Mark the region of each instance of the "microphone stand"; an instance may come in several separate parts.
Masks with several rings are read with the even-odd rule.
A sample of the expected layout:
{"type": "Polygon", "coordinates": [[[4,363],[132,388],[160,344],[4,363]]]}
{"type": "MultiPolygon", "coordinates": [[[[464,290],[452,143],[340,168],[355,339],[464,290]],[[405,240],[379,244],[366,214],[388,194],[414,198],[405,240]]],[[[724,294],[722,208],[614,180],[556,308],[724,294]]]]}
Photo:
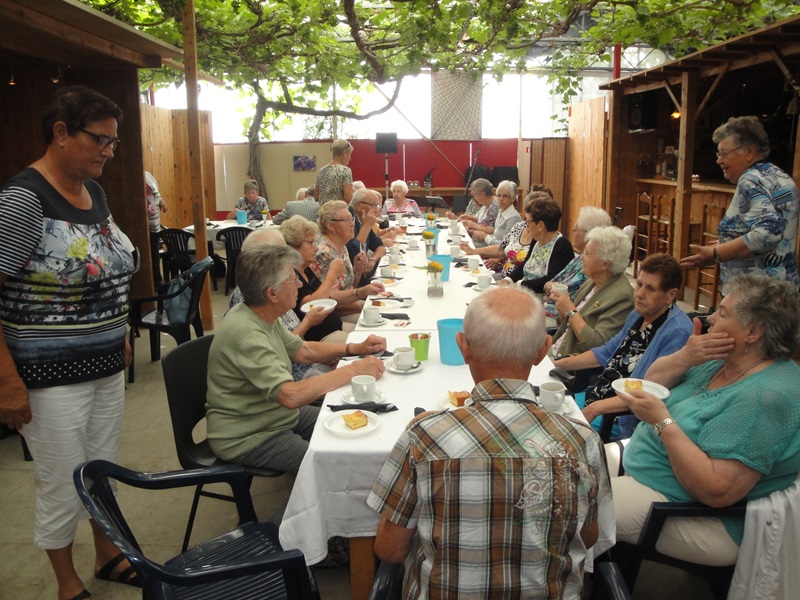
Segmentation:
{"type": "Polygon", "coordinates": [[[476,166],[478,157],[481,151],[480,147],[476,152],[471,165],[464,192],[465,200],[469,195],[469,188],[471,184],[473,177],[475,166],[476,166]]]}

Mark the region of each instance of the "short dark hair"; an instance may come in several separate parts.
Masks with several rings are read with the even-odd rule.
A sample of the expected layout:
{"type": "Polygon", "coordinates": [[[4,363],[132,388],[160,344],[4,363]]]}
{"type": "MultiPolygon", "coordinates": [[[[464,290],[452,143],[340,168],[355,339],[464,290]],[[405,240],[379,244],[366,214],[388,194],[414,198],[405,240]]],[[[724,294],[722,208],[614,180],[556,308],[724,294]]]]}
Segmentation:
{"type": "Polygon", "coordinates": [[[547,231],[557,231],[562,214],[561,207],[552,199],[548,197],[539,197],[534,199],[526,205],[525,210],[531,217],[534,222],[543,222],[547,231]]]}
{"type": "Polygon", "coordinates": [[[661,279],[661,291],[667,291],[671,289],[679,289],[682,283],[682,272],[678,261],[672,255],[664,253],[655,253],[647,256],[640,265],[641,270],[654,275],[660,275],[661,279]]]}
{"type": "Polygon", "coordinates": [[[94,90],[83,86],[76,85],[64,87],[57,91],[52,102],[44,111],[42,123],[42,130],[45,142],[49,145],[54,139],[54,123],[61,121],[65,123],[69,134],[72,135],[85,128],[87,124],[109,118],[114,118],[119,122],[122,118],[122,112],[118,105],[105,96],[94,90]]]}

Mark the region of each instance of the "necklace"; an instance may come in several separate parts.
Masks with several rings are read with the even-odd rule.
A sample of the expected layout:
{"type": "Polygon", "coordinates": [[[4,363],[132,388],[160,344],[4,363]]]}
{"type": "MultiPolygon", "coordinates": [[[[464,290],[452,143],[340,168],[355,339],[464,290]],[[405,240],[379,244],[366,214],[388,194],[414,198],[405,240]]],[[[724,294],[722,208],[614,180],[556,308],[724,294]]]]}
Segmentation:
{"type": "MultiPolygon", "coordinates": [[[[763,358],[745,369],[738,375],[732,380],[725,385],[731,385],[737,381],[749,371],[765,362],[770,359],[766,358],[763,358]]],[[[723,373],[725,369],[724,367],[715,374],[706,386],[707,389],[712,385],[715,380],[719,378],[722,373],[723,373]]]]}

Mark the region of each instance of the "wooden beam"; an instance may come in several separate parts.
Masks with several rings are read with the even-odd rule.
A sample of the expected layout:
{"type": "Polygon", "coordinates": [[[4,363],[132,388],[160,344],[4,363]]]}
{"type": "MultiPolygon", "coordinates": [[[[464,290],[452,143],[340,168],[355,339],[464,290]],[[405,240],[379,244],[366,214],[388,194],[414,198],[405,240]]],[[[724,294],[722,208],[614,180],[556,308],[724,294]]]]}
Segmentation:
{"type": "Polygon", "coordinates": [[[695,116],[695,123],[702,112],[705,108],[708,103],[714,92],[721,82],[727,72],[727,69],[717,74],[717,76],[698,107],[695,116]]]}
{"type": "Polygon", "coordinates": [[[777,65],[797,94],[800,93],[800,83],[794,76],[787,67],[779,53],[773,48],[770,53],[774,61],[777,65]]]}
{"type": "Polygon", "coordinates": [[[680,121],[675,212],[675,241],[673,245],[673,255],[678,259],[689,255],[689,237],[692,194],[692,176],[695,141],[695,130],[697,83],[697,73],[689,71],[682,76],[681,107],[682,117],[680,121]]]}
{"type": "MultiPolygon", "coordinates": [[[[189,147],[189,160],[193,221],[195,229],[195,243],[197,259],[205,258],[208,254],[205,220],[203,181],[203,168],[201,154],[198,100],[197,55],[196,23],[195,19],[194,0],[187,0],[182,15],[184,39],[184,60],[187,101],[187,120],[189,147]]],[[[200,310],[204,329],[210,330],[214,328],[213,310],[210,293],[210,282],[207,278],[202,292],[200,310]]]]}
{"type": "Polygon", "coordinates": [[[0,6],[0,20],[9,23],[20,23],[49,37],[54,37],[96,54],[102,54],[141,67],[147,67],[156,68],[161,66],[161,60],[159,55],[147,55],[98,37],[71,25],[63,23],[52,17],[26,7],[12,5],[6,1],[1,1],[0,6]]]}
{"type": "Polygon", "coordinates": [[[672,100],[675,107],[680,113],[682,110],[681,102],[677,99],[669,83],[668,80],[665,84],[665,88],[669,95],[672,100]]]}

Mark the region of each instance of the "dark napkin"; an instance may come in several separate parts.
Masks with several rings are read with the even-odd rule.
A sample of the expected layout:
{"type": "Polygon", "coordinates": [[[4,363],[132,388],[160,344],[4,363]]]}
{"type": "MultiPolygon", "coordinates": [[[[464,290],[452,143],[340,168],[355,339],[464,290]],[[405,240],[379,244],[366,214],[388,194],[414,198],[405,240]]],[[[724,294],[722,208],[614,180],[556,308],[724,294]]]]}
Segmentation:
{"type": "Polygon", "coordinates": [[[410,318],[407,313],[381,313],[381,317],[388,319],[397,320],[409,320],[410,318]]]}
{"type": "Polygon", "coordinates": [[[332,405],[328,405],[328,408],[334,411],[358,409],[376,413],[391,412],[399,409],[392,403],[380,403],[372,401],[368,402],[354,404],[332,405]]]}
{"type": "Polygon", "coordinates": [[[379,354],[357,355],[343,357],[339,360],[357,360],[369,357],[370,356],[374,356],[380,359],[390,357],[394,355],[392,351],[385,350],[383,353],[379,354]]]}

